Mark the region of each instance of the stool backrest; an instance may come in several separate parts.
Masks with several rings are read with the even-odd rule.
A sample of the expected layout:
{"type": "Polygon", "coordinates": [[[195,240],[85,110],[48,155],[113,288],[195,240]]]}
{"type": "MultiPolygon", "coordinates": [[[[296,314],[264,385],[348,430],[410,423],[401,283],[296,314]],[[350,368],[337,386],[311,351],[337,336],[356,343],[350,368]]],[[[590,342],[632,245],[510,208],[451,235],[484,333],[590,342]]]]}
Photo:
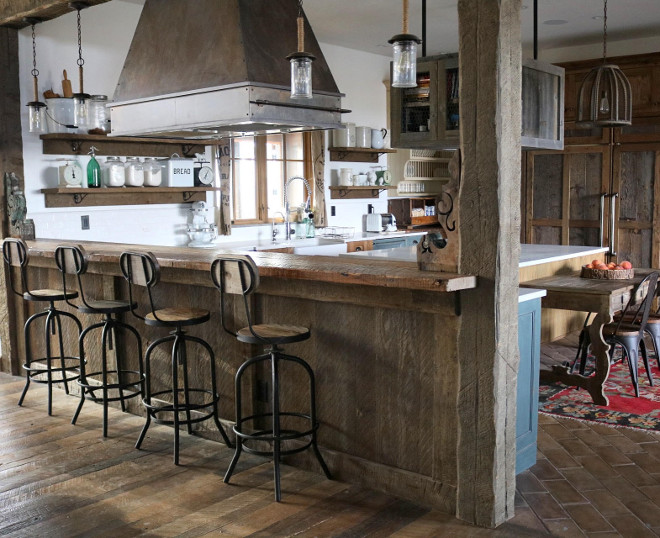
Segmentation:
{"type": "MultiPolygon", "coordinates": [[[[156,310],[152,294],[152,288],[158,283],[160,276],[160,267],[158,262],[154,255],[150,252],[143,252],[125,251],[120,256],[120,267],[124,278],[128,281],[129,287],[129,300],[132,305],[136,305],[133,296],[133,286],[137,286],[147,287],[150,304],[152,313],[156,310]]],[[[131,306],[131,311],[137,318],[144,319],[144,317],[137,314],[134,307],[131,306]]]]}
{"type": "MultiPolygon", "coordinates": [[[[55,262],[62,275],[62,284],[65,297],[67,290],[67,275],[76,275],[79,294],[83,303],[88,306],[85,296],[81,276],[86,273],[88,265],[88,258],[82,246],[78,245],[59,245],[55,251],[55,262]]],[[[66,299],[66,302],[71,306],[76,306],[66,299]]]]}
{"type": "Polygon", "coordinates": [[[214,284],[221,294],[221,304],[220,313],[223,329],[230,334],[236,336],[236,332],[227,327],[225,311],[227,294],[236,295],[242,295],[246,317],[250,330],[254,333],[252,329],[251,314],[247,297],[259,287],[259,274],[257,266],[251,257],[247,255],[224,254],[216,258],[211,265],[211,276],[214,284]]]}
{"type": "Polygon", "coordinates": [[[22,239],[14,238],[6,238],[2,245],[3,259],[9,270],[8,277],[12,291],[17,295],[23,296],[24,292],[28,291],[27,282],[26,269],[28,262],[28,251],[27,246],[22,239]],[[19,274],[21,290],[17,290],[14,285],[13,271],[13,267],[19,274]]]}

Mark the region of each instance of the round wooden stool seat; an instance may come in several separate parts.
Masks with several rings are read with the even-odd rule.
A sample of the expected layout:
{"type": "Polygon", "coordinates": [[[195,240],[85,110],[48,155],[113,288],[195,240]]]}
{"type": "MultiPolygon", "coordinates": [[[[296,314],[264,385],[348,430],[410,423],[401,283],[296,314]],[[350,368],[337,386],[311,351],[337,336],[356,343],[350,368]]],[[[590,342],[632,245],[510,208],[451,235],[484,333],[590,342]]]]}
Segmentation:
{"type": "Polygon", "coordinates": [[[275,345],[299,342],[310,338],[310,330],[306,327],[290,325],[272,324],[259,324],[251,326],[253,330],[260,338],[255,337],[249,327],[244,327],[237,332],[237,339],[242,342],[252,344],[264,344],[264,341],[275,345]]]}
{"type": "Polygon", "coordinates": [[[78,297],[78,293],[75,291],[70,291],[64,292],[63,290],[51,289],[39,289],[27,291],[23,294],[24,299],[30,301],[61,301],[69,299],[74,299],[78,297]]]}
{"type": "Polygon", "coordinates": [[[95,300],[87,299],[86,304],[78,305],[78,310],[83,313],[90,314],[112,314],[123,313],[131,311],[132,306],[137,307],[136,302],[132,305],[128,301],[112,300],[95,300]]]}
{"type": "Polygon", "coordinates": [[[145,324],[155,326],[186,326],[204,323],[210,319],[210,312],[206,310],[201,309],[177,307],[162,308],[149,313],[145,317],[145,324]]]}

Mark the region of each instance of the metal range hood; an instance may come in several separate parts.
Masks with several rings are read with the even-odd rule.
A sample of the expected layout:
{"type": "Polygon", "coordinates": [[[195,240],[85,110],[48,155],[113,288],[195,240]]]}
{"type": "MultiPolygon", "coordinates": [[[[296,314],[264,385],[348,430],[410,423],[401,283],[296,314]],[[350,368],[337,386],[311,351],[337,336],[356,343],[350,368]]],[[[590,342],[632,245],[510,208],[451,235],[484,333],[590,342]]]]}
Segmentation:
{"type": "Polygon", "coordinates": [[[199,139],[335,128],[340,126],[342,110],[340,93],[309,24],[305,19],[305,50],[317,57],[313,64],[313,99],[290,99],[290,64],[285,56],[297,50],[297,0],[146,0],[111,105],[111,136],[148,136],[199,139]]]}

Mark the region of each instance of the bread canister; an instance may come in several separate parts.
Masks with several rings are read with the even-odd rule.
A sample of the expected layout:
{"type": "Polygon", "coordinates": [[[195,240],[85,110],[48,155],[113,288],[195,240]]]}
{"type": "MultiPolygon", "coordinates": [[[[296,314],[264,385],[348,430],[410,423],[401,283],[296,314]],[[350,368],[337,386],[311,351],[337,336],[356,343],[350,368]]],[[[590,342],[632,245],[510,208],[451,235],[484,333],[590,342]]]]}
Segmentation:
{"type": "Polygon", "coordinates": [[[170,187],[193,187],[194,185],[193,160],[182,158],[177,154],[173,154],[167,162],[167,171],[168,183],[170,187]]]}

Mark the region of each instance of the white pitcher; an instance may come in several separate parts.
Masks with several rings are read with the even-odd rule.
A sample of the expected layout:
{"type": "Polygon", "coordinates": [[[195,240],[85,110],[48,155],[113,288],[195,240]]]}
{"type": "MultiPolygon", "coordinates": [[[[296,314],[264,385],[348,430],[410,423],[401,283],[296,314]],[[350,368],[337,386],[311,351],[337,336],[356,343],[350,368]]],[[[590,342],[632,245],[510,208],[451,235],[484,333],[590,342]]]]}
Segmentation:
{"type": "Polygon", "coordinates": [[[387,134],[387,129],[371,129],[371,147],[375,149],[382,149],[384,146],[384,140],[387,134]]]}

